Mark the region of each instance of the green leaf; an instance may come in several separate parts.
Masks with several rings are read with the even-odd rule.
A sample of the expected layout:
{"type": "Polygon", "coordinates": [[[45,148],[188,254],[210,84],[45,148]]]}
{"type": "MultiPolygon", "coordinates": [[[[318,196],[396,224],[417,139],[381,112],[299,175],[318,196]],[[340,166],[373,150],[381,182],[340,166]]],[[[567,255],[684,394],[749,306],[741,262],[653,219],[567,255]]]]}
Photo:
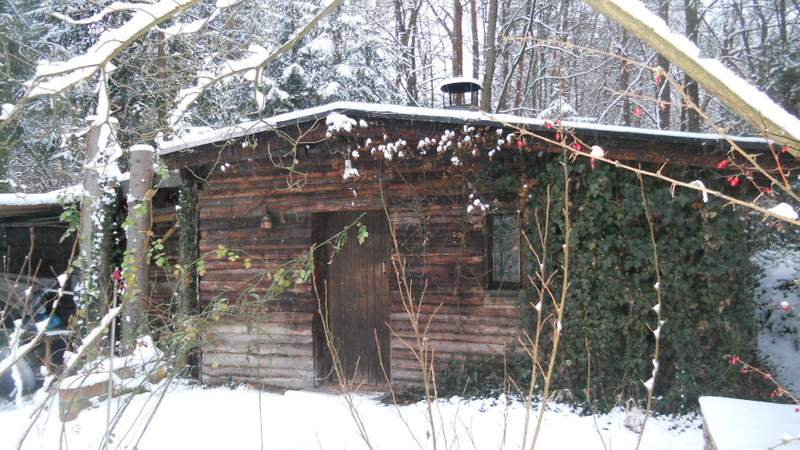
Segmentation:
{"type": "Polygon", "coordinates": [[[367,227],[360,222],[358,222],[357,225],[358,229],[358,233],[357,238],[359,245],[363,245],[369,235],[367,228],[367,227]]]}

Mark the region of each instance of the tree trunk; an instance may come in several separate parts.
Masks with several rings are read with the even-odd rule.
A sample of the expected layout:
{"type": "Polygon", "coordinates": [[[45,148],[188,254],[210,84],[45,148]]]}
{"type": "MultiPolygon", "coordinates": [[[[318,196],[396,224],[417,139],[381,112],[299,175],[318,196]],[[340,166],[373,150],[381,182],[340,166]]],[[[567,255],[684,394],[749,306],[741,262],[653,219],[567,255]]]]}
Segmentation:
{"type": "MultiPolygon", "coordinates": [[[[700,119],[698,111],[694,108],[699,108],[699,88],[696,81],[691,78],[688,74],[684,74],[684,84],[685,98],[682,113],[685,117],[685,129],[689,131],[699,131],[700,125],[700,119]]],[[[684,0],[686,28],[686,34],[690,41],[697,45],[699,36],[698,29],[699,25],[697,4],[697,0],[684,0]]]]}
{"type": "MultiPolygon", "coordinates": [[[[659,99],[657,108],[659,120],[659,129],[669,129],[670,125],[671,99],[671,89],[670,84],[666,77],[670,70],[670,66],[669,59],[659,52],[657,59],[658,66],[663,69],[665,75],[659,74],[656,75],[656,97],[659,99]]],[[[668,26],[669,22],[669,0],[661,0],[659,7],[659,16],[668,26]]]]}
{"type": "MultiPolygon", "coordinates": [[[[83,186],[84,194],[81,203],[79,239],[80,253],[79,263],[80,267],[80,285],[78,306],[82,311],[77,317],[82,317],[79,326],[82,330],[88,330],[102,318],[108,298],[110,279],[110,244],[111,208],[115,202],[108,203],[104,201],[104,196],[108,195],[101,184],[100,175],[94,167],[86,167],[83,177],[83,186]]],[[[99,151],[100,127],[95,126],[87,133],[87,161],[94,161],[99,151]]]]}
{"type": "Polygon", "coordinates": [[[480,68],[480,49],[477,10],[477,0],[470,0],[471,31],[472,39],[472,75],[476,80],[479,76],[480,68]]]}
{"type": "Polygon", "coordinates": [[[416,54],[417,28],[418,16],[422,3],[420,2],[415,3],[408,18],[408,23],[406,23],[406,19],[403,9],[403,0],[394,0],[395,32],[401,45],[402,57],[400,59],[398,80],[405,78],[406,89],[410,104],[415,105],[419,103],[419,91],[417,85],[416,62],[416,54]]]}
{"type": "MultiPolygon", "coordinates": [[[[453,72],[453,76],[457,77],[463,75],[463,28],[462,24],[463,20],[463,9],[460,0],[453,0],[453,31],[451,41],[453,53],[453,59],[452,64],[453,72]]],[[[464,105],[464,99],[462,94],[454,95],[454,105],[464,105]]]]}
{"type": "Polygon", "coordinates": [[[626,49],[628,40],[628,33],[623,30],[620,44],[619,55],[621,58],[621,68],[619,89],[622,94],[622,109],[621,113],[624,126],[631,126],[631,120],[630,116],[631,112],[630,107],[630,98],[628,94],[630,74],[630,71],[627,59],[626,49]]]}
{"type": "Polygon", "coordinates": [[[480,106],[483,111],[492,111],[492,95],[493,81],[496,64],[497,55],[496,38],[496,30],[498,14],[498,0],[489,0],[487,24],[487,30],[484,39],[484,58],[485,62],[480,106]]]}
{"type": "Polygon", "coordinates": [[[137,145],[130,149],[130,179],[128,197],[128,220],[127,243],[123,268],[123,277],[127,284],[124,299],[126,319],[123,326],[122,341],[125,348],[132,349],[136,339],[146,327],[146,307],[150,294],[148,254],[150,243],[151,218],[152,214],[151,206],[153,175],[154,149],[147,145],[137,145]]]}

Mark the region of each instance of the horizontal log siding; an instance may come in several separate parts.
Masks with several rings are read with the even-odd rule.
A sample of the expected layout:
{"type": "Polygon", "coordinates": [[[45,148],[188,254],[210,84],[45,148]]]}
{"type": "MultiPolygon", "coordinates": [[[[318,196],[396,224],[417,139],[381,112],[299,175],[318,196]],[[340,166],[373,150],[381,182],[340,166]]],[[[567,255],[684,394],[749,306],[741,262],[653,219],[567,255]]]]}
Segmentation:
{"type": "MultiPolygon", "coordinates": [[[[273,155],[280,154],[275,141],[266,140],[254,149],[236,145],[214,157],[215,165],[209,180],[198,192],[200,255],[209,254],[221,245],[250,256],[253,266],[247,269],[242,262],[209,257],[199,287],[201,305],[207,306],[215,299],[252,302],[252,297],[265,294],[270,283],[263,274],[303,255],[312,245],[311,214],[324,212],[382,210],[381,185],[391,212],[391,217],[406,264],[406,271],[416,289],[428,285],[421,310],[421,320],[430,325],[425,342],[434,352],[438,367],[469,355],[494,355],[510,350],[519,332],[516,308],[485,308],[482,275],[484,264],[483,219],[479,216],[464,218],[466,204],[460,182],[445,174],[447,166],[434,161],[393,163],[391,167],[372,157],[353,161],[361,175],[355,180],[342,181],[343,156],[328,153],[337,143],[319,153],[299,156],[298,173],[291,175],[264,159],[269,144],[273,155]],[[260,229],[261,218],[268,209],[273,218],[273,229],[260,229]]],[[[265,303],[243,326],[229,321],[213,327],[203,345],[202,377],[206,383],[236,381],[291,388],[312,386],[314,373],[312,318],[317,306],[310,282],[293,287],[281,295],[282,301],[265,303]]],[[[400,388],[417,385],[421,379],[419,368],[408,345],[414,342],[413,329],[403,306],[396,276],[390,275],[391,300],[391,371],[394,383],[400,388]]]]}

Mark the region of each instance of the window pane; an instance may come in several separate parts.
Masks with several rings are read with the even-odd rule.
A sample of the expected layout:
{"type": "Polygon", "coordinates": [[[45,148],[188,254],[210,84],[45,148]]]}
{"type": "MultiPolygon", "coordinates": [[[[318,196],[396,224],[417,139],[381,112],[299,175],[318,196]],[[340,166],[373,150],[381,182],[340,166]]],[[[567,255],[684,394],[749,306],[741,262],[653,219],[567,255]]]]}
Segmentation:
{"type": "Polygon", "coordinates": [[[518,220],[516,215],[494,215],[492,218],[492,281],[496,283],[520,283],[520,260],[519,239],[518,220]]]}

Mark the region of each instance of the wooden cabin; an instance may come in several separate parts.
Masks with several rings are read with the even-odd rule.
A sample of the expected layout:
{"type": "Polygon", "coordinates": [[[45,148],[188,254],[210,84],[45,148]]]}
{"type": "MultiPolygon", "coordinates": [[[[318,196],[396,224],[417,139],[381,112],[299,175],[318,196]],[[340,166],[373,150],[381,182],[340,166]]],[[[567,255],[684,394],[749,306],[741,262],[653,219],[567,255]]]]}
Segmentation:
{"type": "MultiPolygon", "coordinates": [[[[181,233],[180,262],[185,267],[204,261],[182,285],[180,301],[193,311],[211,319],[201,346],[201,376],[205,383],[242,382],[285,388],[305,388],[336,381],[330,349],[337,353],[340,372],[347,380],[378,386],[419,386],[421,373],[415,353],[422,347],[439,365],[471,355],[503,355],[517,350],[525,263],[521,256],[517,197],[499,198],[493,192],[481,192],[465,174],[479,174],[492,161],[505,161],[510,167],[524,163],[522,154],[562,153],[552,142],[520,137],[519,127],[556,142],[563,132],[581,140],[585,153],[591,145],[603,146],[607,158],[620,161],[712,167],[727,155],[729,143],[717,135],[667,132],[581,123],[558,123],[506,115],[487,115],[481,112],[353,103],[334,103],[222,129],[199,131],[161,144],[160,156],[182,175],[178,213],[181,233]]],[[[765,142],[757,138],[736,138],[737,144],[750,149],[765,149],[765,142]]]]}
{"type": "Polygon", "coordinates": [[[1,265],[3,274],[22,275],[36,277],[54,278],[65,271],[70,260],[74,244],[74,236],[64,237],[69,225],[60,219],[64,208],[59,202],[59,196],[65,194],[65,189],[48,193],[36,194],[0,194],[0,240],[3,244],[0,252],[3,256],[1,265]]]}

